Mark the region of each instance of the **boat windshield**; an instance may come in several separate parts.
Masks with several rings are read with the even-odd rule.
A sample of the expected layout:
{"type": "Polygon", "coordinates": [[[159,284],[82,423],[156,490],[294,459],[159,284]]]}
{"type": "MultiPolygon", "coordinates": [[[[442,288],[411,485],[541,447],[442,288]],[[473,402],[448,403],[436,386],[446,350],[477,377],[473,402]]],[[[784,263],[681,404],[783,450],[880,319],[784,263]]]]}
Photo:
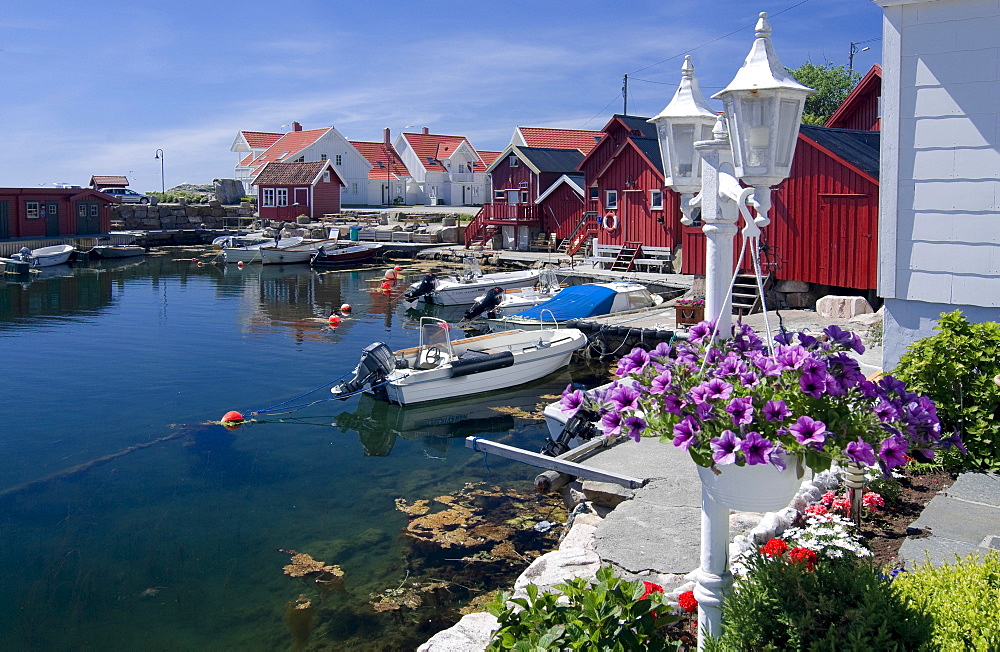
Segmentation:
{"type": "Polygon", "coordinates": [[[538,282],[538,287],[541,292],[553,292],[559,289],[559,281],[556,273],[554,269],[547,267],[540,270],[538,282]]]}
{"type": "Polygon", "coordinates": [[[478,260],[474,257],[470,256],[463,259],[463,268],[462,279],[469,281],[484,275],[478,263],[478,260]]]}
{"type": "Polygon", "coordinates": [[[450,355],[452,351],[450,337],[450,325],[445,321],[437,318],[429,317],[422,317],[420,323],[420,348],[423,350],[432,347],[437,347],[446,353],[450,355]]]}

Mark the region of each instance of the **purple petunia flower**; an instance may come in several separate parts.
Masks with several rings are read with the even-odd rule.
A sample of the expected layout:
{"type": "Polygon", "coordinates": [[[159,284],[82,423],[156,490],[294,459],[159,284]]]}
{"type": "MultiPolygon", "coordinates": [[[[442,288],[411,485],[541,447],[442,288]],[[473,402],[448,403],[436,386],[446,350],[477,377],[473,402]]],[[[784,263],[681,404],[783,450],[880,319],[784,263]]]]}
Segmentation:
{"type": "Polygon", "coordinates": [[[745,425],[752,422],[754,410],[751,397],[738,397],[731,400],[725,409],[732,417],[734,425],[745,425]]]}
{"type": "Polygon", "coordinates": [[[700,421],[705,422],[712,421],[717,417],[711,403],[701,403],[695,405],[695,415],[700,421]]]}
{"type": "Polygon", "coordinates": [[[873,467],[876,463],[876,457],[873,447],[859,436],[857,441],[848,443],[846,447],[846,453],[849,458],[856,463],[873,467]]]}
{"type": "Polygon", "coordinates": [[[628,385],[619,385],[615,384],[609,391],[606,398],[616,410],[634,410],[639,408],[640,392],[628,385]]]}
{"type": "Polygon", "coordinates": [[[906,464],[906,454],[909,447],[907,441],[902,436],[894,435],[883,440],[878,455],[882,463],[883,469],[888,470],[906,464]]]}
{"type": "Polygon", "coordinates": [[[850,331],[846,331],[835,325],[832,325],[823,330],[832,343],[852,349],[859,355],[864,353],[865,348],[857,334],[850,331]]]}
{"type": "Polygon", "coordinates": [[[725,430],[720,437],[714,438],[710,442],[713,453],[712,457],[714,462],[725,465],[736,463],[736,453],[742,441],[732,430],[725,430]]]}
{"type": "Polygon", "coordinates": [[[672,373],[668,370],[666,370],[661,373],[652,379],[649,390],[651,394],[663,394],[667,391],[672,381],[672,373]]]}
{"type": "Polygon", "coordinates": [[[650,354],[651,358],[659,358],[661,362],[669,359],[671,351],[671,345],[665,342],[659,342],[650,354]]]}
{"type": "Polygon", "coordinates": [[[691,327],[689,331],[688,338],[689,342],[696,344],[700,344],[706,339],[710,337],[715,328],[715,320],[705,320],[691,327]]]}
{"type": "Polygon", "coordinates": [[[776,467],[781,472],[785,471],[787,467],[787,452],[779,446],[774,446],[768,457],[769,463],[776,467]]]}
{"type": "Polygon", "coordinates": [[[766,420],[771,421],[782,421],[792,415],[791,411],[783,400],[769,400],[765,405],[762,411],[766,420]]]}
{"type": "Polygon", "coordinates": [[[732,394],[733,390],[733,385],[721,379],[713,378],[706,383],[706,387],[707,391],[706,396],[708,400],[728,400],[732,394]]]}
{"type": "Polygon", "coordinates": [[[811,445],[821,451],[828,432],[824,422],[815,420],[807,415],[802,415],[793,425],[789,426],[788,430],[796,439],[800,443],[804,445],[811,445]]]}
{"type": "Polygon", "coordinates": [[[691,416],[682,418],[674,427],[673,432],[673,444],[678,447],[686,451],[695,443],[696,434],[699,429],[697,423],[691,416]]]}
{"type": "Polygon", "coordinates": [[[820,398],[823,394],[826,388],[826,384],[824,375],[812,373],[804,373],[799,379],[799,385],[802,392],[814,398],[820,398]]]}
{"type": "Polygon", "coordinates": [[[634,372],[639,373],[649,363],[650,359],[649,355],[645,350],[640,347],[635,347],[631,352],[620,359],[615,374],[622,377],[634,372]]]}
{"type": "Polygon", "coordinates": [[[665,393],[662,398],[662,406],[664,411],[671,414],[679,415],[681,414],[681,410],[685,403],[680,397],[673,393],[665,393]]]}
{"type": "Polygon", "coordinates": [[[891,403],[887,401],[882,401],[874,407],[874,412],[881,422],[893,421],[899,417],[900,415],[899,409],[891,403]]]}
{"type": "Polygon", "coordinates": [[[748,432],[740,445],[740,449],[744,454],[747,464],[751,465],[766,464],[770,462],[770,455],[774,447],[772,442],[766,438],[762,436],[757,431],[748,432]]]}
{"type": "Polygon", "coordinates": [[[622,429],[623,421],[621,414],[615,411],[612,411],[605,414],[601,420],[601,428],[607,437],[620,435],[622,429]]]}
{"type": "Polygon", "coordinates": [[[570,417],[574,416],[583,405],[585,400],[584,394],[580,389],[573,390],[572,385],[568,385],[564,391],[560,400],[560,410],[565,413],[570,417]]]}
{"type": "Polygon", "coordinates": [[[646,421],[642,418],[635,415],[627,417],[624,421],[624,428],[627,430],[628,436],[637,442],[639,442],[647,425],[646,421]]]}

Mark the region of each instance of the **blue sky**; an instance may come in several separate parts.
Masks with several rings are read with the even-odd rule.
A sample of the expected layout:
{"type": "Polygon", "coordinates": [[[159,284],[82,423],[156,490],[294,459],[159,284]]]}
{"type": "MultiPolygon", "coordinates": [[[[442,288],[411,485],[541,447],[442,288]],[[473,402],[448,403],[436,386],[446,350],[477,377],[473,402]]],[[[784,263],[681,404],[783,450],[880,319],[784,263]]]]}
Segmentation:
{"type": "Polygon", "coordinates": [[[795,0],[746,2],[731,0],[596,1],[513,0],[497,3],[415,0],[284,0],[280,2],[109,1],[93,3],[40,0],[5,0],[0,18],[0,73],[5,89],[0,102],[0,186],[27,187],[63,183],[86,184],[92,174],[126,174],[137,191],[160,189],[160,166],[154,151],[163,149],[166,187],[232,176],[237,154],[228,151],[239,130],[284,131],[294,119],[308,129],[333,125],[350,140],[380,140],[385,126],[394,133],[428,126],[432,132],[467,136],[478,149],[503,149],[516,125],[600,129],[613,113],[623,111],[622,75],[630,74],[628,112],[635,115],[656,115],[674,94],[684,53],[691,53],[706,96],[720,90],[732,79],[750,48],[757,11],[770,13],[776,50],[784,65],[794,68],[804,62],[847,64],[851,41],[872,49],[856,54],[853,67],[863,73],[881,60],[881,8],[869,0],[795,0]]]}

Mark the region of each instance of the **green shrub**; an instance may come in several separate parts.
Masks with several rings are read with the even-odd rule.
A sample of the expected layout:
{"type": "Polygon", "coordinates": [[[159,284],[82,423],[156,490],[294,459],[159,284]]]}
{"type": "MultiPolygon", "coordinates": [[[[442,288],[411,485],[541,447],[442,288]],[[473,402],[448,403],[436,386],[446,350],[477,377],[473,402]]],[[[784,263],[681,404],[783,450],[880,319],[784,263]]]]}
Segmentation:
{"type": "Polygon", "coordinates": [[[993,322],[969,323],[960,312],[942,313],[936,329],[940,333],[914,342],[902,357],[894,375],[906,384],[911,391],[928,396],[935,401],[943,430],[950,431],[957,428],[969,453],[966,457],[954,448],[941,452],[941,463],[950,469],[973,468],[1000,470],[1000,439],[997,435],[1000,421],[1000,387],[993,380],[1000,372],[1000,324],[993,322]]]}
{"type": "Polygon", "coordinates": [[[1000,610],[1000,555],[992,550],[984,559],[975,553],[963,559],[956,558],[956,563],[934,568],[929,562],[916,568],[914,572],[899,574],[894,581],[903,598],[930,616],[933,621],[932,649],[945,651],[958,650],[1000,650],[1000,619],[996,618],[1000,610]]]}
{"type": "Polygon", "coordinates": [[[769,557],[759,553],[748,560],[749,574],[735,585],[733,592],[725,598],[723,609],[724,635],[708,643],[707,650],[837,650],[914,650],[931,637],[931,619],[902,599],[894,584],[881,579],[872,562],[847,556],[833,559],[819,557],[811,571],[808,564],[791,562],[786,556],[769,557]]]}
{"type": "Polygon", "coordinates": [[[486,606],[499,622],[499,627],[487,650],[583,650],[591,652],[649,650],[677,650],[678,644],[667,640],[664,630],[666,626],[679,620],[679,616],[671,615],[661,593],[654,592],[643,598],[647,591],[642,582],[629,582],[617,578],[610,567],[603,567],[597,574],[595,584],[583,579],[574,579],[554,587],[562,593],[542,592],[534,584],[527,587],[528,599],[512,598],[504,592],[486,606]]]}

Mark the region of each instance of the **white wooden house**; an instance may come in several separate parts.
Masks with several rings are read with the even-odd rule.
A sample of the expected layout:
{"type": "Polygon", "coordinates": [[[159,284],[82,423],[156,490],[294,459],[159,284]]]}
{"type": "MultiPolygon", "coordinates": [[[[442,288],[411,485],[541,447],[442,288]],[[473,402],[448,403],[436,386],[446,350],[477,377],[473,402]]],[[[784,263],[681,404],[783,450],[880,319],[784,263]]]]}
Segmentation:
{"type": "Polygon", "coordinates": [[[879,239],[879,293],[885,300],[883,368],[892,369],[911,342],[935,334],[932,326],[941,313],[960,309],[971,322],[1000,321],[1000,103],[1000,4],[994,0],[875,0],[884,10],[880,220],[879,239]]]}
{"type": "Polygon", "coordinates": [[[414,201],[431,205],[481,205],[487,200],[489,189],[489,182],[485,163],[466,137],[431,134],[425,126],[420,133],[403,133],[397,137],[394,146],[413,179],[414,201]]]}

